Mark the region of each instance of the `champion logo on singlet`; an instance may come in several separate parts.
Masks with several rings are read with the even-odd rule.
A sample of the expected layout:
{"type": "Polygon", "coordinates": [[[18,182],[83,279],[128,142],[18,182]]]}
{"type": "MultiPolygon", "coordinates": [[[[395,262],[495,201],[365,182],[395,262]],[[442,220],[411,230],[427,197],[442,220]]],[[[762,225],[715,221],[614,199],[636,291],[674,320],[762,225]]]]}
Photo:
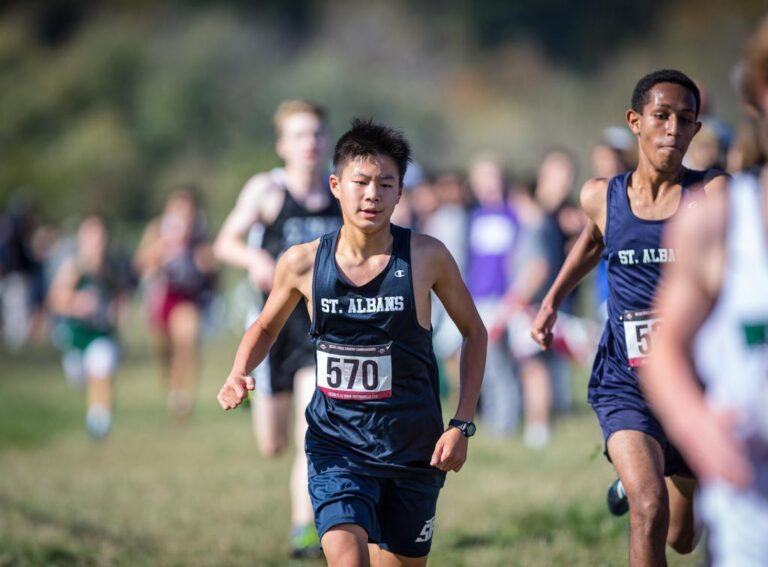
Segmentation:
{"type": "Polygon", "coordinates": [[[395,277],[400,278],[404,277],[406,274],[405,270],[396,270],[394,273],[395,277]]]}

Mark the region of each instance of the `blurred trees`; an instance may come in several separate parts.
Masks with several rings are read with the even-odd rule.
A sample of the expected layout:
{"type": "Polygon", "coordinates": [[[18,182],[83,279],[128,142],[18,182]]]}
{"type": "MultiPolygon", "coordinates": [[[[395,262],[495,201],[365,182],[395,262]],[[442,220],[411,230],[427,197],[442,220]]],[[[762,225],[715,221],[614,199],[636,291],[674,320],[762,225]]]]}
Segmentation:
{"type": "Polygon", "coordinates": [[[0,7],[0,202],[21,194],[52,220],[96,210],[133,225],[152,215],[175,183],[193,181],[203,188],[214,225],[220,221],[250,173],[278,164],[273,152],[271,114],[280,99],[305,96],[328,105],[337,134],[354,115],[371,115],[404,128],[414,143],[418,159],[431,167],[461,167],[474,151],[494,147],[518,171],[529,170],[547,147],[556,144],[574,146],[583,158],[603,127],[620,122],[635,80],[646,71],[663,66],[678,66],[707,84],[722,113],[733,120],[738,111],[728,85],[728,74],[739,53],[742,38],[761,11],[760,1],[744,0],[721,7],[716,0],[664,2],[523,0],[517,2],[456,0],[377,3],[314,0],[249,2],[245,0],[154,3],[119,0],[106,2],[10,2],[0,7]]]}

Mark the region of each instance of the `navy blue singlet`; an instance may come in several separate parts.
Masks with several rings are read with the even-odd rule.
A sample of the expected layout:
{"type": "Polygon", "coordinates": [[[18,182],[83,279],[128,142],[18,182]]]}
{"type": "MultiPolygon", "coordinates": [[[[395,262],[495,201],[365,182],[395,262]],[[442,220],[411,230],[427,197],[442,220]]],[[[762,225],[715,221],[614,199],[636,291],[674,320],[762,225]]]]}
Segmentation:
{"type": "Polygon", "coordinates": [[[387,267],[369,282],[359,287],[352,285],[340,274],[334,258],[339,231],[322,236],[316,255],[313,279],[313,317],[311,332],[316,347],[317,387],[306,413],[308,424],[306,451],[311,460],[333,459],[354,471],[384,477],[420,476],[441,479],[444,473],[430,466],[429,462],[436,443],[443,431],[436,359],[432,347],[432,333],[420,325],[417,319],[411,271],[410,230],[391,225],[393,240],[392,254],[387,267]]]}
{"type": "MultiPolygon", "coordinates": [[[[631,171],[610,179],[607,191],[607,210],[604,240],[605,247],[602,255],[607,265],[608,295],[608,318],[599,345],[590,380],[589,399],[591,404],[604,394],[635,398],[642,396],[634,369],[644,363],[652,345],[652,334],[662,320],[651,308],[664,263],[675,261],[675,250],[663,248],[662,238],[665,225],[671,219],[647,220],[639,218],[632,212],[627,191],[627,185],[632,175],[631,171]]],[[[707,171],[686,170],[683,180],[680,204],[673,216],[684,208],[694,206],[695,201],[704,195],[702,185],[707,171]]]]}
{"type": "MultiPolygon", "coordinates": [[[[328,187],[329,199],[326,207],[317,211],[309,211],[293,197],[285,185],[283,172],[280,177],[273,171],[273,175],[283,185],[284,195],[283,205],[274,221],[265,227],[260,246],[277,260],[289,248],[294,245],[309,242],[341,226],[342,222],[341,211],[338,201],[331,195],[328,187]]],[[[277,344],[282,345],[287,341],[291,341],[292,347],[296,346],[294,353],[295,362],[289,372],[290,376],[287,380],[292,384],[292,376],[295,371],[311,363],[311,351],[306,336],[310,323],[306,307],[302,300],[295,308],[285,325],[277,344]],[[306,347],[299,350],[298,346],[305,343],[306,347]]],[[[274,369],[281,366],[272,359],[271,364],[274,369]]]]}

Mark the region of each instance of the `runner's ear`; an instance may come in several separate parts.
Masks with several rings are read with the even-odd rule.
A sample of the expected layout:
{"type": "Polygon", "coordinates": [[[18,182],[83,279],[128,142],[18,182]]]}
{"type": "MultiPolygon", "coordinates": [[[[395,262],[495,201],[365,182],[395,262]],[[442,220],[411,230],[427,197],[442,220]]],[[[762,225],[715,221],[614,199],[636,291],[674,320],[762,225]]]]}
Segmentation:
{"type": "Polygon", "coordinates": [[[639,124],[641,116],[639,113],[632,109],[626,111],[625,119],[630,129],[635,135],[639,135],[640,131],[639,124]]]}
{"type": "Polygon", "coordinates": [[[329,175],[329,185],[332,193],[335,198],[338,199],[340,198],[341,183],[341,179],[334,174],[329,175]]]}

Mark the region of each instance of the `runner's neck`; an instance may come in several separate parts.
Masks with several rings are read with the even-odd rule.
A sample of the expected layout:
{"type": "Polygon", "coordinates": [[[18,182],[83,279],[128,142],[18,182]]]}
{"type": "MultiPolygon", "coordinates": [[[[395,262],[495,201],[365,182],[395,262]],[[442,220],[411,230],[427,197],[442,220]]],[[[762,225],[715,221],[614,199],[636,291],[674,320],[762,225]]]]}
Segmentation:
{"type": "Polygon", "coordinates": [[[301,203],[311,195],[327,190],[327,183],[324,178],[324,173],[319,170],[306,170],[298,168],[291,168],[286,166],[285,173],[286,189],[296,201],[301,203]]]}
{"type": "Polygon", "coordinates": [[[374,233],[367,233],[360,230],[347,224],[342,227],[339,237],[339,241],[337,247],[337,252],[347,257],[357,260],[364,260],[377,255],[385,254],[389,255],[392,251],[394,238],[391,232],[391,226],[389,223],[374,233]]]}
{"type": "Polygon", "coordinates": [[[678,191],[687,169],[681,166],[678,170],[672,173],[662,172],[641,161],[636,170],[631,177],[631,187],[635,190],[649,195],[654,202],[671,191],[678,191]]]}

